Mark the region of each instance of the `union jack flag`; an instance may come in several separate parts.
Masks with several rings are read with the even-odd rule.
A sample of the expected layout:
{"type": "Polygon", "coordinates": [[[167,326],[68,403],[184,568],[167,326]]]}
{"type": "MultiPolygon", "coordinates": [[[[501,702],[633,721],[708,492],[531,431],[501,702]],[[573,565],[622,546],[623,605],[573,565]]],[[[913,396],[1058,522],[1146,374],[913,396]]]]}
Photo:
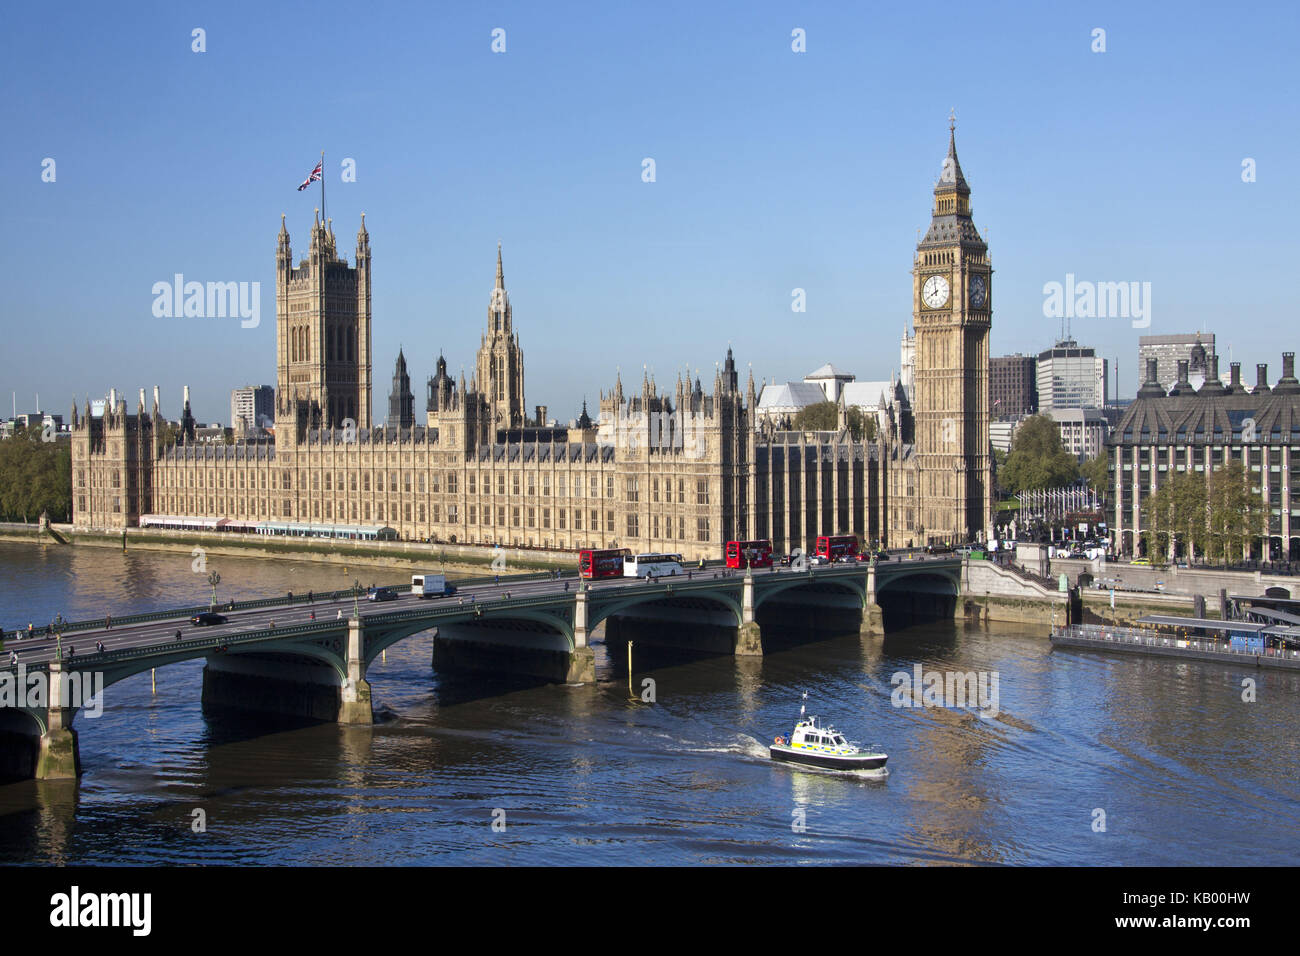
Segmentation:
{"type": "Polygon", "coordinates": [[[318,163],[309,176],[304,182],[297,187],[298,191],[305,190],[311,183],[322,180],[322,163],[318,163]]]}

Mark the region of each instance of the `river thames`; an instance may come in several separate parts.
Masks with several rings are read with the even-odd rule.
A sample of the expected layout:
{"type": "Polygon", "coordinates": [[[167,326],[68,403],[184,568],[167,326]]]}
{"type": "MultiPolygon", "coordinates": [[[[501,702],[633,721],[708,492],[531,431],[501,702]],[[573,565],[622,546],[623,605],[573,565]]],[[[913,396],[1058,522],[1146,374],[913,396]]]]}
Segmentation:
{"type": "MultiPolygon", "coordinates": [[[[881,637],[842,636],[751,659],[633,660],[632,695],[625,664],[596,643],[596,685],[534,685],[433,670],[430,636],[421,634],[392,647],[369,671],[377,722],[371,729],[301,724],[202,709],[200,660],[160,669],[155,693],[148,672],[106,688],[102,716],[76,718],[84,774],[78,782],[0,784],[0,860],[9,864],[316,864],[626,865],[703,863],[1173,865],[1293,865],[1300,845],[1300,674],[1188,661],[1051,650],[1042,627],[944,623],[916,626],[881,637]],[[796,770],[766,758],[774,734],[788,733],[806,690],[810,709],[862,744],[878,744],[890,754],[888,778],[876,779],[796,770]],[[974,707],[895,707],[890,699],[895,674],[925,671],[997,674],[998,714],[982,717],[974,707]],[[1253,703],[1242,700],[1246,678],[1256,681],[1253,703]],[[639,699],[650,678],[655,701],[639,699]]],[[[72,620],[204,603],[210,589],[189,555],[0,543],[0,626],[43,624],[59,613],[72,620]]],[[[410,572],[357,571],[318,563],[212,557],[220,600],[394,581],[410,572]]]]}

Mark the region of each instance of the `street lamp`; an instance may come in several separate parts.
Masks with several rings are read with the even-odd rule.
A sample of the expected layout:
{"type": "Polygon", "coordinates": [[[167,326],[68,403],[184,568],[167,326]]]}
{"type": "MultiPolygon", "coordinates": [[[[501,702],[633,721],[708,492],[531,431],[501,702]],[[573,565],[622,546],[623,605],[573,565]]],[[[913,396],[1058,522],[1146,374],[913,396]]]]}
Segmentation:
{"type": "Polygon", "coordinates": [[[359,596],[360,586],[359,579],[354,579],[353,587],[354,605],[354,619],[360,621],[359,608],[359,596]]]}
{"type": "Polygon", "coordinates": [[[215,570],[209,574],[207,579],[212,588],[210,605],[211,609],[215,611],[216,605],[216,595],[215,590],[217,585],[221,580],[221,576],[215,570]]]}

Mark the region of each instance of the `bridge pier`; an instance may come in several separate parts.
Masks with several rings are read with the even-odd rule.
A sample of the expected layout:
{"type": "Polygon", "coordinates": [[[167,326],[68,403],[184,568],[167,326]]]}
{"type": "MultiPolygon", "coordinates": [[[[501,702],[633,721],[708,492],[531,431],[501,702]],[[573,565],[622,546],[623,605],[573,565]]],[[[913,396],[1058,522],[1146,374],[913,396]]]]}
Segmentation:
{"type": "Polygon", "coordinates": [[[565,682],[570,684],[579,683],[594,683],[596,678],[595,674],[594,653],[588,642],[589,629],[588,594],[586,589],[581,587],[575,597],[574,622],[574,647],[569,656],[568,667],[565,682]]]}
{"type": "Polygon", "coordinates": [[[859,629],[860,636],[869,636],[884,635],[883,611],[876,600],[876,562],[874,558],[868,566],[866,585],[866,598],[859,629]]]}
{"type": "Polygon", "coordinates": [[[348,625],[347,654],[347,677],[341,688],[338,723],[353,725],[369,725],[373,723],[373,712],[371,698],[371,688],[365,677],[364,638],[364,626],[359,619],[351,618],[348,625]]]}
{"type": "Polygon", "coordinates": [[[80,773],[79,750],[76,731],[72,729],[73,708],[63,706],[63,702],[71,699],[67,683],[69,676],[63,669],[62,661],[50,661],[46,725],[46,731],[40,736],[34,775],[35,779],[47,780],[62,779],[75,779],[80,773]]]}
{"type": "Polygon", "coordinates": [[[876,636],[884,634],[883,611],[873,600],[867,604],[863,611],[859,632],[860,636],[876,636]]]}
{"type": "Polygon", "coordinates": [[[755,619],[754,583],[752,569],[747,569],[742,588],[742,622],[737,629],[734,654],[739,657],[761,657],[763,653],[761,628],[755,619]]]}

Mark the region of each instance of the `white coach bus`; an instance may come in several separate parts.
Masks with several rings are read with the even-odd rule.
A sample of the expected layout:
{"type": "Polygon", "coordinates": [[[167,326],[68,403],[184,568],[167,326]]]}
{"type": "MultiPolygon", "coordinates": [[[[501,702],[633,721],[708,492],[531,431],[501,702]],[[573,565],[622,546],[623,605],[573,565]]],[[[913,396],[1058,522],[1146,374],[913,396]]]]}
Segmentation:
{"type": "Polygon", "coordinates": [[[646,553],[627,556],[624,560],[624,577],[670,576],[683,574],[682,559],[681,554],[646,553]]]}

